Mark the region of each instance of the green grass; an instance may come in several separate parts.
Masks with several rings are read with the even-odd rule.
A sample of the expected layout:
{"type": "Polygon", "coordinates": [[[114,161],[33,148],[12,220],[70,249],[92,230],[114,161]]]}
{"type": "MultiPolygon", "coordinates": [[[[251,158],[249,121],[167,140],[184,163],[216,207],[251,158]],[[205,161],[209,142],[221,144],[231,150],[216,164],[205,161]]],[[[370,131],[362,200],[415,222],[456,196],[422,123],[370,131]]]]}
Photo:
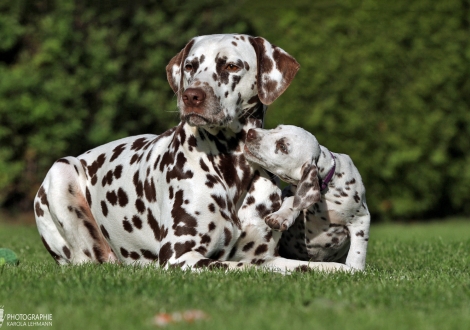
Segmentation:
{"type": "MultiPolygon", "coordinates": [[[[5,313],[53,313],[53,329],[156,329],[151,320],[156,313],[201,308],[211,319],[190,324],[177,324],[167,327],[171,329],[349,329],[468,329],[470,322],[470,221],[463,219],[438,223],[406,225],[377,225],[372,227],[366,273],[347,274],[300,273],[287,276],[257,271],[226,273],[219,271],[208,271],[193,273],[177,270],[167,272],[150,268],[136,268],[131,266],[91,265],[60,267],[55,265],[42,246],[35,227],[0,224],[0,246],[14,249],[21,261],[20,266],[0,266],[0,306],[4,305],[5,313]]],[[[3,328],[9,329],[4,322],[3,328]]]]}

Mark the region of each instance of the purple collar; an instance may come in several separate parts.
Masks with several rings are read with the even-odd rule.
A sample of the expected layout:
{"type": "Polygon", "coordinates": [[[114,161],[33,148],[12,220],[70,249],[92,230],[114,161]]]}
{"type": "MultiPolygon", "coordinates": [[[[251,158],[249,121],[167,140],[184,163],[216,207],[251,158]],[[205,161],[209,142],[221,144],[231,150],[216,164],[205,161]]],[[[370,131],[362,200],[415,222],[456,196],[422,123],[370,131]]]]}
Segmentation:
{"type": "Polygon", "coordinates": [[[333,166],[328,173],[324,179],[321,179],[320,177],[321,183],[321,193],[323,193],[327,188],[329,183],[334,175],[336,166],[335,157],[331,151],[330,152],[331,156],[332,154],[333,162],[333,166]]]}

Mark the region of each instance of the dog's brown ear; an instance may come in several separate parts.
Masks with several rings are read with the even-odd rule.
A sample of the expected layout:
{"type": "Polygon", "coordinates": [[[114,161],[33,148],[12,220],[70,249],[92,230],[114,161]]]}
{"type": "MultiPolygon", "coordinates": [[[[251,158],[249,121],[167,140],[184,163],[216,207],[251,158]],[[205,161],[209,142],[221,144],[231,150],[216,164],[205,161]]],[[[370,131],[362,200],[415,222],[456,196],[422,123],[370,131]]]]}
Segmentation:
{"type": "Polygon", "coordinates": [[[309,207],[320,200],[321,196],[319,183],[318,176],[318,170],[314,163],[312,164],[307,163],[302,166],[302,175],[296,190],[294,197],[293,208],[296,210],[300,210],[305,209],[309,207]]]}
{"type": "Polygon", "coordinates": [[[300,67],[299,63],[290,55],[279,47],[273,45],[263,38],[259,37],[250,37],[249,40],[255,50],[257,58],[258,70],[257,78],[258,96],[261,102],[266,105],[269,105],[285,91],[292,81],[300,67]]]}
{"type": "Polygon", "coordinates": [[[187,56],[191,48],[194,43],[194,39],[192,39],[181,51],[172,58],[166,67],[167,79],[173,91],[176,93],[182,88],[182,79],[183,75],[181,73],[182,67],[187,56]]]}

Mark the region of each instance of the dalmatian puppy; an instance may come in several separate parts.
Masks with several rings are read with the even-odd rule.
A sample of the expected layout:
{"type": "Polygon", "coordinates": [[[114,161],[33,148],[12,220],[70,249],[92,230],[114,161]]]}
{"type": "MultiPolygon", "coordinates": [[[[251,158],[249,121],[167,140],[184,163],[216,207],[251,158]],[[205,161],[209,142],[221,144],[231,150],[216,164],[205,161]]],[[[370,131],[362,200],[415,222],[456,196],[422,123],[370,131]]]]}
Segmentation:
{"type": "Polygon", "coordinates": [[[57,160],[48,173],[37,194],[34,204],[37,226],[45,247],[59,264],[76,264],[86,262],[119,262],[129,264],[152,264],[163,268],[179,267],[192,269],[218,267],[233,269],[257,266],[283,271],[301,269],[346,270],[350,268],[340,263],[311,263],[281,258],[276,249],[279,238],[263,221],[249,221],[254,216],[264,216],[277,210],[280,205],[280,191],[269,179],[261,167],[249,163],[242,152],[248,129],[262,127],[266,107],[284,92],[295,76],[299,66],[293,57],[263,38],[244,35],[211,35],[194,37],[167,65],[167,79],[176,95],[181,121],[177,126],[158,136],[149,134],[130,137],[107,143],[76,157],[65,157],[57,160]]]}
{"type": "Polygon", "coordinates": [[[244,149],[246,158],[250,161],[260,165],[283,180],[292,184],[285,189],[281,209],[264,217],[265,221],[271,228],[284,232],[280,244],[280,254],[288,257],[316,261],[345,261],[346,265],[358,270],[364,270],[369,236],[370,216],[366,203],[365,190],[360,174],[348,155],[333,153],[319,143],[313,135],[298,126],[281,125],[272,130],[249,129],[244,149]]]}

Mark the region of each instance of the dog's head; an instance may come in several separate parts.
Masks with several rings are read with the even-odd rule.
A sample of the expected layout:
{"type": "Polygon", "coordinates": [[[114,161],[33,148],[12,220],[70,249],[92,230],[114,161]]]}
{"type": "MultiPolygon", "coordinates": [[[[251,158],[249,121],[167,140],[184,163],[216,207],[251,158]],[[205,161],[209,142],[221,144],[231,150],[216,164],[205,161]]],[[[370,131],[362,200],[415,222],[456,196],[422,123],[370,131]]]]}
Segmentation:
{"type": "Polygon", "coordinates": [[[270,104],[287,89],[299,68],[299,64],[288,54],[280,48],[273,45],[263,38],[244,35],[232,35],[214,35],[195,37],[175,56],[171,60],[167,66],[167,77],[171,87],[177,95],[181,119],[193,126],[226,127],[239,118],[246,112],[258,107],[260,102],[266,105],[270,104]]]}
{"type": "Polygon", "coordinates": [[[250,129],[247,134],[244,150],[245,157],[249,160],[258,164],[270,172],[278,176],[285,181],[298,186],[294,197],[294,208],[298,210],[304,209],[319,201],[321,196],[318,175],[317,163],[321,153],[320,145],[314,136],[300,127],[287,125],[281,125],[276,128],[271,130],[257,129],[250,129]]]}

